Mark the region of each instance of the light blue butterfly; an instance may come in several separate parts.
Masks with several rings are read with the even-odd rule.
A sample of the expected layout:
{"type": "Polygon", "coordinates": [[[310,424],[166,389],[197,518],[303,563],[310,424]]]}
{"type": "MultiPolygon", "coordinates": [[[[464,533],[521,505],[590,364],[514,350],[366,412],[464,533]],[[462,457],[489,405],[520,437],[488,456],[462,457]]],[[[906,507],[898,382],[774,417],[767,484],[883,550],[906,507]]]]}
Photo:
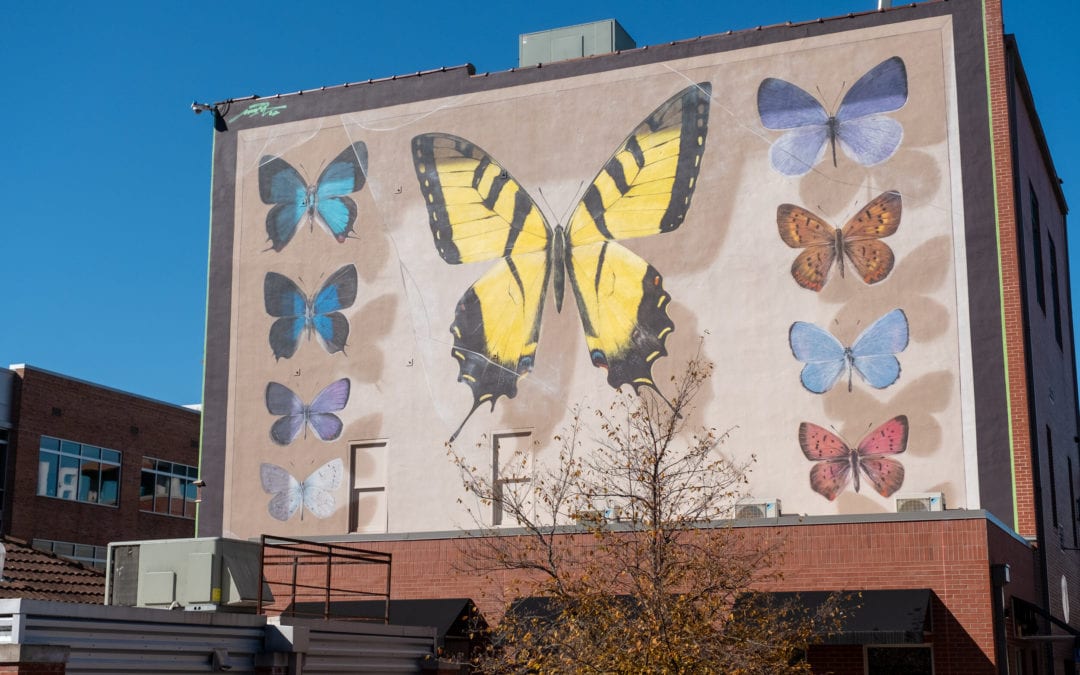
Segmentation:
{"type": "Polygon", "coordinates": [[[833,163],[836,167],[836,143],[849,158],[864,166],[876,165],[894,155],[902,139],[903,129],[899,122],[882,114],[897,110],[906,103],[908,94],[906,67],[900,57],[891,57],[864,74],[845,94],[835,115],[830,115],[819,101],[800,87],[781,79],[767,78],[759,85],[757,100],[760,119],[766,129],[787,131],[770,148],[770,162],[776,171],[789,176],[802,176],[824,158],[826,143],[831,147],[833,163]]]}
{"type": "Polygon", "coordinates": [[[802,384],[809,391],[820,394],[830,390],[846,371],[848,376],[848,392],[852,389],[852,371],[857,372],[864,381],[874,388],[882,389],[891,385],[899,378],[901,367],[895,355],[908,347],[909,329],[905,313],[899,308],[884,315],[864,330],[848,349],[829,332],[813,324],[802,322],[793,323],[789,332],[791,350],[796,359],[806,364],[801,373],[802,384]]]}
{"type": "Polygon", "coordinates": [[[368,159],[366,145],[357,141],[345,149],[324,169],[315,184],[309,185],[297,170],[280,157],[264,156],[259,163],[259,180],[260,198],[266,204],[273,204],[266,218],[267,234],[275,251],[281,251],[290,241],[304,216],[313,226],[316,214],[340,244],[347,238],[357,214],[355,201],[345,195],[361,190],[365,182],[368,159]]]}

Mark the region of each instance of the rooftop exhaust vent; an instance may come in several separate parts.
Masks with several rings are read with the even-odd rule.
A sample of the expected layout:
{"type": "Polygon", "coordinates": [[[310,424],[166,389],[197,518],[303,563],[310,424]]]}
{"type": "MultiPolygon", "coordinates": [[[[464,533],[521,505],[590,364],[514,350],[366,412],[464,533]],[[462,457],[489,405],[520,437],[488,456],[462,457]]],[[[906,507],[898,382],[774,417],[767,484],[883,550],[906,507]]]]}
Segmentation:
{"type": "Polygon", "coordinates": [[[519,44],[519,66],[524,67],[636,48],[636,43],[615,19],[606,20],[520,35],[519,44]]]}

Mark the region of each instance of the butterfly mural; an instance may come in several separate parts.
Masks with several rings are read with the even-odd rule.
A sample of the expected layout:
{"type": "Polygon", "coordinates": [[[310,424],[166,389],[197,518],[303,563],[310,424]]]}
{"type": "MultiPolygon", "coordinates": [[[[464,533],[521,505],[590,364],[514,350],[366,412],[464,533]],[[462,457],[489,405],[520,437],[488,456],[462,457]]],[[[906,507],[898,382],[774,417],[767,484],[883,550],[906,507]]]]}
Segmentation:
{"type": "Polygon", "coordinates": [[[767,129],[786,132],[771,145],[770,152],[771,166],[780,173],[789,176],[800,176],[808,172],[824,157],[826,146],[830,146],[834,167],[837,163],[836,148],[838,144],[846,156],[863,166],[876,165],[890,158],[898,148],[903,136],[902,124],[884,114],[900,109],[905,105],[908,95],[906,67],[902,59],[894,56],[882,62],[863,75],[845,94],[835,114],[830,114],[819,101],[800,87],[779,78],[768,78],[762,81],[757,91],[757,104],[762,125],[767,129]]]}
{"type": "Polygon", "coordinates": [[[801,382],[807,390],[819,394],[829,391],[846,372],[848,376],[848,391],[852,391],[852,372],[858,373],[862,380],[874,388],[880,389],[890,386],[898,379],[901,369],[896,354],[908,347],[909,329],[905,313],[900,309],[895,309],[882,316],[862,332],[850,346],[846,347],[829,332],[813,324],[802,322],[793,323],[789,332],[790,347],[795,358],[805,364],[800,375],[801,382]]]}
{"type": "Polygon", "coordinates": [[[271,517],[280,521],[288,521],[299,509],[302,521],[305,509],[318,518],[323,519],[329,517],[338,508],[333,494],[341,485],[344,472],[344,466],[341,458],[336,458],[323,465],[301,482],[294,478],[287,469],[271,463],[261,463],[260,468],[260,477],[263,491],[273,495],[268,505],[268,511],[271,517]]]}
{"type": "Polygon", "coordinates": [[[271,415],[282,416],[272,424],[270,434],[273,441],[280,445],[288,445],[294,441],[302,429],[309,427],[321,441],[332,441],[340,437],[343,429],[343,422],[335,413],[342,410],[348,403],[350,392],[350,379],[343,378],[330,383],[318,393],[309,405],[305,405],[301,399],[289,388],[276,382],[268,382],[265,394],[266,406],[271,415]]]}
{"type": "Polygon", "coordinates": [[[799,444],[806,458],[816,462],[810,473],[811,488],[831,501],[851,482],[856,493],[860,491],[860,474],[864,475],[878,493],[884,497],[889,497],[902,487],[905,473],[903,464],[890,456],[905,452],[907,444],[909,427],[907,417],[900,415],[889,420],[866,435],[855,448],[851,448],[843,439],[825,428],[806,422],[801,423],[799,429],[799,444]]]}
{"type": "Polygon", "coordinates": [[[302,335],[306,332],[309,339],[314,334],[329,354],[333,354],[344,350],[349,332],[349,323],[340,310],[350,308],[355,301],[357,289],[357,273],[354,265],[350,264],[342,267],[332,274],[314,295],[309,297],[291,280],[283,275],[269,271],[264,278],[264,299],[266,312],[276,319],[270,327],[269,340],[275,359],[290,358],[296,352],[302,335]]]}
{"type": "Polygon", "coordinates": [[[816,292],[822,290],[835,261],[841,277],[845,275],[845,256],[866,284],[875,284],[886,278],[893,269],[895,257],[891,247],[879,240],[895,233],[900,223],[902,200],[899,192],[889,191],[881,194],[864,207],[840,229],[827,224],[822,218],[803,208],[792,204],[781,204],[777,211],[777,223],[781,239],[790,247],[803,249],[791,265],[791,275],[800,286],[816,292]]]}
{"type": "Polygon", "coordinates": [[[566,226],[552,227],[528,193],[490,154],[464,138],[442,133],[421,134],[412,140],[413,159],[437,252],[449,264],[497,260],[459,299],[451,329],[454,340],[451,354],[459,362],[459,378],[473,390],[473,406],[450,440],[454,440],[478,406],[516,396],[518,379],[532,371],[549,280],[553,283],[557,311],[561,311],[565,283],[569,283],[578,308],[592,365],[606,369],[610,386],[657,389],[651,374],[652,363],[666,354],[665,339],[674,327],[666,312],[670,297],[663,288],[661,274],[647,262],[616,241],[668,232],[679,227],[687,214],[704,150],[711,92],[708,82],[681,90],[654,110],[630,133],[584,191],[566,226]]]}
{"type": "Polygon", "coordinates": [[[317,218],[339,242],[343,242],[352,230],[357,213],[356,204],[348,195],[360,190],[365,184],[368,158],[366,143],[356,142],[349,146],[327,165],[314,184],[308,184],[298,171],[282,158],[274,156],[263,156],[259,163],[259,193],[263,203],[273,205],[266,217],[266,228],[273,250],[280,251],[291,241],[305,215],[312,229],[317,218]]]}

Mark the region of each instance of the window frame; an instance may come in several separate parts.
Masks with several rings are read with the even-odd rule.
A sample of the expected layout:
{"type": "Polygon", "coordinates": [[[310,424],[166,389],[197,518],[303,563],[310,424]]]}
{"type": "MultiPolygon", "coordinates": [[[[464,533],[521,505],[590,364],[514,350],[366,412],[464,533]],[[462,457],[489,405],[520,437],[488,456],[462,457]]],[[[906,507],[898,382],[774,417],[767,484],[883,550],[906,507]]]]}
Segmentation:
{"type": "Polygon", "coordinates": [[[42,434],[38,440],[38,476],[35,496],[119,509],[121,493],[123,456],[121,451],[42,434]],[[61,483],[64,477],[60,474],[74,469],[74,483],[61,483]],[[96,470],[96,483],[87,471],[92,468],[96,470]],[[106,480],[106,471],[111,475],[114,470],[116,476],[110,480],[106,480]],[[105,495],[113,494],[111,500],[105,501],[105,495]],[[46,464],[47,458],[53,458],[53,462],[46,464]],[[47,473],[43,476],[43,466],[47,473]]]}
{"type": "Polygon", "coordinates": [[[139,512],[192,520],[196,517],[198,499],[198,489],[194,482],[199,480],[198,467],[171,460],[165,460],[144,456],[140,470],[139,493],[139,512]],[[152,479],[152,490],[150,496],[150,505],[148,509],[144,501],[147,496],[143,491],[147,484],[146,480],[148,476],[152,479]],[[176,499],[172,496],[173,491],[179,489],[180,495],[180,513],[174,512],[176,499]],[[165,487],[164,495],[159,494],[157,487],[165,487]],[[159,502],[163,502],[162,509],[158,508],[159,502]],[[182,467],[184,471],[179,471],[177,467],[182,467]]]}

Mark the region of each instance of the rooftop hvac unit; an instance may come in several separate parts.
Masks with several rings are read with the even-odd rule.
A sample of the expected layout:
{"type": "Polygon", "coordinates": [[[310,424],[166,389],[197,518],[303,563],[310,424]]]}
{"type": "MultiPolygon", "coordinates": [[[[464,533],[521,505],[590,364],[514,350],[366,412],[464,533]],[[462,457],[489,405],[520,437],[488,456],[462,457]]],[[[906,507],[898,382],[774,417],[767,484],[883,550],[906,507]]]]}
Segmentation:
{"type": "Polygon", "coordinates": [[[903,495],[896,498],[896,511],[899,513],[942,511],[944,510],[944,498],[943,493],[938,492],[936,493],[918,493],[903,495]]]}
{"type": "MultiPolygon", "coordinates": [[[[108,549],[105,604],[114,605],[209,611],[255,612],[261,575],[260,562],[261,545],[257,542],[219,538],[194,538],[110,543],[108,549]]],[[[264,585],[263,600],[271,599],[269,588],[264,585]]]]}
{"type": "Polygon", "coordinates": [[[740,519],[767,518],[775,518],[781,516],[781,503],[779,499],[764,500],[741,502],[736,505],[735,518],[740,519]]]}
{"type": "Polygon", "coordinates": [[[636,43],[615,19],[609,19],[590,23],[519,35],[519,66],[524,67],[636,48],[636,43]]]}

